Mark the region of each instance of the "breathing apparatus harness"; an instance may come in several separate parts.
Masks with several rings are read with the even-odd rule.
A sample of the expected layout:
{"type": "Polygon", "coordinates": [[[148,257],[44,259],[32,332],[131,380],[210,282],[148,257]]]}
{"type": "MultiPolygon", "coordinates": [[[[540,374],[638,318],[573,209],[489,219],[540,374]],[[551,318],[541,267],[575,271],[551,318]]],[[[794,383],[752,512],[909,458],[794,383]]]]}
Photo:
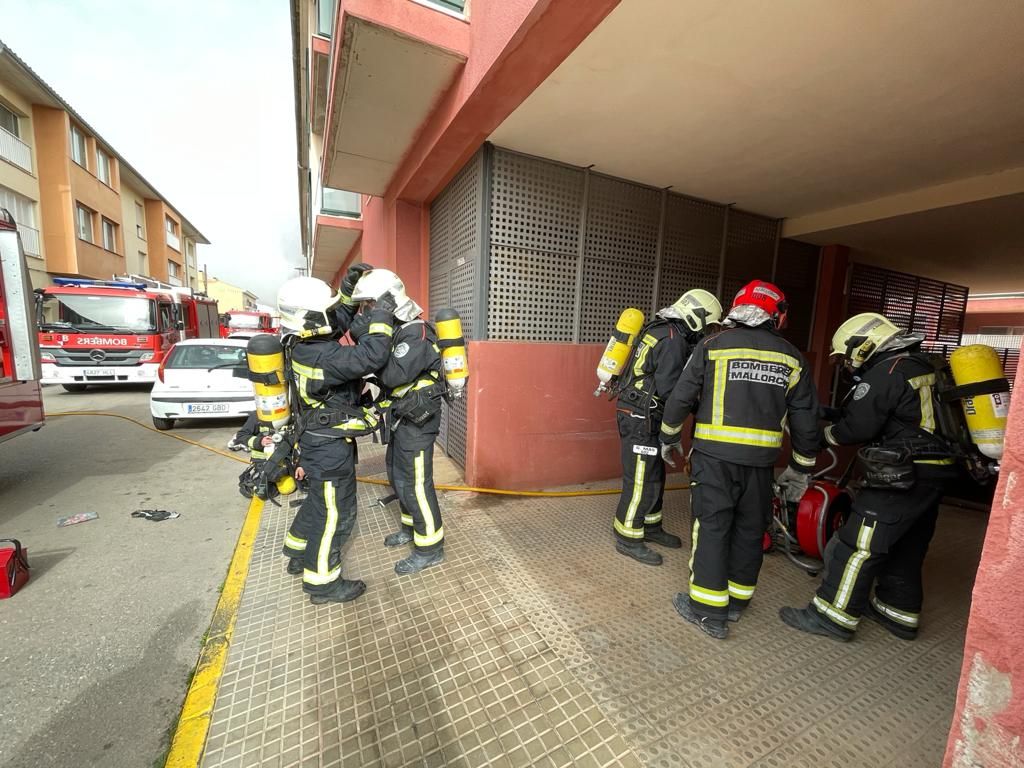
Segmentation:
{"type": "MultiPolygon", "coordinates": [[[[387,415],[382,419],[381,442],[387,444],[393,431],[392,418],[397,422],[404,420],[418,427],[425,425],[434,415],[440,413],[442,400],[450,405],[454,397],[445,377],[439,366],[418,372],[411,383],[394,388],[390,394],[385,396],[382,391],[376,403],[387,415]]],[[[415,324],[422,325],[420,341],[426,341],[428,328],[437,337],[437,330],[421,317],[402,324],[402,328],[415,324]]],[[[440,352],[440,341],[437,345],[440,352]]]]}
{"type": "Polygon", "coordinates": [[[647,386],[649,380],[654,374],[654,370],[638,374],[635,369],[637,350],[651,330],[663,326],[669,326],[669,339],[676,330],[687,335],[687,342],[691,341],[690,334],[675,325],[680,321],[662,318],[656,318],[642,327],[637,336],[638,342],[628,359],[627,372],[609,387],[609,400],[615,398],[624,400],[636,415],[644,420],[648,428],[652,428],[654,419],[660,419],[664,404],[653,392],[651,387],[647,386]]]}

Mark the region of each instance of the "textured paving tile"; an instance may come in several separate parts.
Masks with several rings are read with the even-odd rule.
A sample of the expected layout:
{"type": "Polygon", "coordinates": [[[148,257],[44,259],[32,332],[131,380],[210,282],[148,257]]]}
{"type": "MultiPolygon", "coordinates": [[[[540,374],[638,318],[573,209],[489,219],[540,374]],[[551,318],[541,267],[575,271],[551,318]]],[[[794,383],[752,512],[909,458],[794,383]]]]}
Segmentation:
{"type": "MultiPolygon", "coordinates": [[[[665,527],[684,536],[684,550],[661,550],[666,564],[652,569],[615,554],[610,526],[616,498],[514,499],[442,493],[447,562],[416,577],[398,578],[391,567],[400,554],[382,547],[382,537],[395,526],[395,512],[374,503],[387,489],[360,484],[358,526],[345,549],[344,574],[367,581],[369,591],[354,604],[312,607],[301,593],[301,583],[285,574],[279,547],[293,510],[269,506],[264,515],[207,746],[204,766],[506,766],[654,766],[658,768],[937,765],[941,760],[954,703],[970,595],[986,517],[975,512],[944,509],[926,569],[927,601],[921,635],[914,643],[900,642],[869,621],[847,646],[794,633],[777,622],[779,606],[805,604],[817,583],[780,557],[767,558],[753,606],[722,644],[686,626],[673,611],[670,598],[686,584],[688,513],[685,493],[669,494],[665,527]]],[[[383,471],[380,447],[363,445],[360,474],[383,471]]]]}

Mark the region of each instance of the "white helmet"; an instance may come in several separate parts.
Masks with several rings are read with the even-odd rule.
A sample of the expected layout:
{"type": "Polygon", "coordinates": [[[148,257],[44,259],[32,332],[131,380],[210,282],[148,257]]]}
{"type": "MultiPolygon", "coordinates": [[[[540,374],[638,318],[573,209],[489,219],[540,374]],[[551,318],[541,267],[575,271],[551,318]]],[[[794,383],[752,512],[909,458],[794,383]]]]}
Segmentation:
{"type": "Polygon", "coordinates": [[[281,319],[282,335],[294,334],[304,336],[328,335],[334,331],[332,310],[340,302],[340,295],[335,293],[325,281],[309,276],[301,276],[290,279],[281,286],[278,293],[277,306],[281,319]]]}
{"type": "Polygon", "coordinates": [[[396,306],[395,315],[401,322],[408,322],[415,319],[422,314],[422,310],[406,293],[403,281],[393,272],[389,270],[376,268],[364,273],[355,285],[352,292],[352,300],[356,302],[365,301],[376,301],[386,293],[390,293],[394,299],[396,306]]]}
{"type": "Polygon", "coordinates": [[[833,335],[831,356],[840,356],[846,358],[853,369],[860,368],[876,353],[887,348],[901,335],[907,335],[909,343],[914,343],[920,339],[910,334],[906,334],[889,319],[878,313],[869,312],[856,315],[843,322],[833,335]]]}
{"type": "Polygon", "coordinates": [[[710,324],[721,323],[722,308],[720,303],[714,295],[704,289],[691,289],[683,294],[674,304],[658,312],[659,317],[682,320],[692,333],[703,333],[710,324]]]}

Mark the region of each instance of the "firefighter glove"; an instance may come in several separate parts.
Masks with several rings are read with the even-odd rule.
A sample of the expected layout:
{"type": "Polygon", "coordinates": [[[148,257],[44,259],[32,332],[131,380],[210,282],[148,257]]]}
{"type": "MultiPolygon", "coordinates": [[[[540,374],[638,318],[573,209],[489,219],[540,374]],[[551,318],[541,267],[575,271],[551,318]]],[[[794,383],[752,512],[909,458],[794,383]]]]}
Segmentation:
{"type": "Polygon", "coordinates": [[[673,452],[682,455],[681,441],[661,445],[661,456],[664,462],[675,469],[676,464],[672,457],[673,452]]]}
{"type": "Polygon", "coordinates": [[[776,483],[782,490],[783,496],[787,502],[798,503],[803,496],[809,486],[811,476],[807,473],[796,470],[791,467],[789,467],[777,478],[776,483]]]}
{"type": "Polygon", "coordinates": [[[373,269],[371,265],[364,263],[358,263],[349,267],[343,280],[341,286],[341,292],[343,296],[351,297],[355,285],[364,273],[373,269]]]}

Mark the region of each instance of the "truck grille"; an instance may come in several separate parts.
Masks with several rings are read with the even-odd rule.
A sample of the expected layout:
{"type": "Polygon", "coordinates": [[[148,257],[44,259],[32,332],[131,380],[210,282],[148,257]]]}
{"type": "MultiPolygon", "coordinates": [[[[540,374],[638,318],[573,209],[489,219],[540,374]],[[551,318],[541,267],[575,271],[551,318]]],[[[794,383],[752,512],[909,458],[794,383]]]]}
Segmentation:
{"type": "Polygon", "coordinates": [[[73,350],[53,348],[45,350],[53,355],[58,366],[89,366],[102,367],[131,366],[140,364],[141,355],[152,350],[137,349],[133,350],[102,350],[106,353],[104,359],[98,361],[93,359],[89,354],[94,350],[84,349],[77,349],[73,350]]]}

